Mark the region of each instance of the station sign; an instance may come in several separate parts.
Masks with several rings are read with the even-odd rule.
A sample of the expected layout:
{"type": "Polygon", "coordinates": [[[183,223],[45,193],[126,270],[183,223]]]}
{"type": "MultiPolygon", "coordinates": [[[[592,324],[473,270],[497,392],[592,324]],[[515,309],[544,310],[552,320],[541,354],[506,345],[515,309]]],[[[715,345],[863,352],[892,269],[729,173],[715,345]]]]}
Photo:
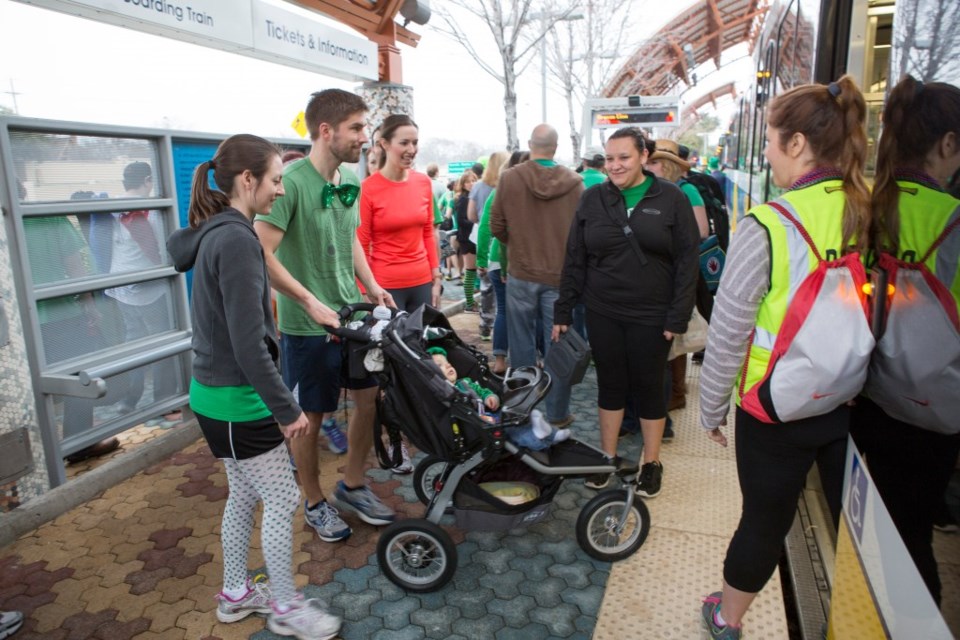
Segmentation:
{"type": "Polygon", "coordinates": [[[458,161],[456,162],[451,162],[447,164],[447,174],[451,176],[461,174],[470,169],[476,163],[473,161],[458,161]]]}
{"type": "Polygon", "coordinates": [[[639,126],[646,129],[657,127],[676,127],[680,123],[679,98],[671,96],[624,96],[615,98],[589,100],[585,106],[588,113],[591,128],[602,129],[617,128],[625,126],[639,126]]]}
{"type": "Polygon", "coordinates": [[[100,0],[16,0],[23,3],[126,28],[260,59],[348,80],[378,80],[378,46],[369,40],[339,30],[322,22],[259,0],[100,0]]]}

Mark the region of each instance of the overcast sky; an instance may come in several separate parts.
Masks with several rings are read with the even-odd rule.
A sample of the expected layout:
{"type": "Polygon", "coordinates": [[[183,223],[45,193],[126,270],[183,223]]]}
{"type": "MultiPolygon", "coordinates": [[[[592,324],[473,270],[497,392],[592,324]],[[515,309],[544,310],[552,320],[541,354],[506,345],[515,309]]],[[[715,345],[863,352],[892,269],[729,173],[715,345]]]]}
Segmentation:
{"type": "MultiPolygon", "coordinates": [[[[311,92],[328,87],[354,88],[359,84],[68,15],[7,0],[0,0],[0,104],[13,108],[12,81],[20,114],[34,117],[223,133],[249,132],[272,137],[297,137],[289,126],[311,92]]],[[[463,48],[424,26],[410,26],[424,37],[416,49],[401,45],[404,83],[414,87],[415,113],[423,138],[434,137],[475,141],[492,149],[502,148],[506,140],[502,103],[503,87],[480,69],[463,48]]],[[[535,60],[518,82],[518,131],[522,142],[541,118],[539,62],[535,60]]],[[[693,0],[674,2],[634,2],[643,12],[643,23],[654,29],[693,0]]],[[[547,119],[561,131],[561,155],[568,156],[566,111],[561,94],[550,93],[547,119]]],[[[473,23],[474,40],[493,55],[491,35],[485,25],[473,23]]]]}

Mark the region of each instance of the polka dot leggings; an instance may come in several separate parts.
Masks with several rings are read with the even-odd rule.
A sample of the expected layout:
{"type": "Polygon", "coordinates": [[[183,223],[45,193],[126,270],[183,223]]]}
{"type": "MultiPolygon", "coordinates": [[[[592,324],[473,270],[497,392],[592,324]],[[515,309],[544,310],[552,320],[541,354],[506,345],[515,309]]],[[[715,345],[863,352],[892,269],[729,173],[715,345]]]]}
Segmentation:
{"type": "Polygon", "coordinates": [[[229,493],[223,517],[221,534],[224,562],[224,585],[226,589],[243,589],[246,583],[248,550],[258,501],[263,501],[264,509],[261,527],[261,543],[274,601],[283,606],[293,600],[296,594],[292,570],[293,518],[300,501],[300,492],[293,474],[286,445],[282,444],[265,453],[245,459],[222,458],[227,473],[229,493]]]}

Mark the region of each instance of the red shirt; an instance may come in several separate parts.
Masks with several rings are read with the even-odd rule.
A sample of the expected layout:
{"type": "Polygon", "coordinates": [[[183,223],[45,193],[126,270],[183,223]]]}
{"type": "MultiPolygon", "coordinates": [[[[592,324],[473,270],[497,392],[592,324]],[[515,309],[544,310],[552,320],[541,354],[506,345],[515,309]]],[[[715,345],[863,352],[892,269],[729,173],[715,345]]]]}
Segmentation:
{"type": "Polygon", "coordinates": [[[360,201],[360,223],[357,234],[375,278],[380,285],[387,289],[409,288],[429,283],[433,280],[432,270],[439,265],[434,223],[432,183],[426,175],[412,171],[405,182],[394,182],[377,173],[363,180],[360,201]]]}

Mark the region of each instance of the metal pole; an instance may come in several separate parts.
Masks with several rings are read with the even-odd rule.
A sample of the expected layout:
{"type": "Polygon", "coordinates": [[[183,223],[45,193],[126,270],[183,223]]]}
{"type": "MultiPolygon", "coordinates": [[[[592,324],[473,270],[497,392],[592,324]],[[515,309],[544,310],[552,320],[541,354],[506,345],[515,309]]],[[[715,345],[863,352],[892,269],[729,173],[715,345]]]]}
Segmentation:
{"type": "Polygon", "coordinates": [[[541,123],[547,123],[547,91],[546,48],[546,35],[545,33],[541,41],[541,74],[542,96],[542,118],[541,123]]]}

